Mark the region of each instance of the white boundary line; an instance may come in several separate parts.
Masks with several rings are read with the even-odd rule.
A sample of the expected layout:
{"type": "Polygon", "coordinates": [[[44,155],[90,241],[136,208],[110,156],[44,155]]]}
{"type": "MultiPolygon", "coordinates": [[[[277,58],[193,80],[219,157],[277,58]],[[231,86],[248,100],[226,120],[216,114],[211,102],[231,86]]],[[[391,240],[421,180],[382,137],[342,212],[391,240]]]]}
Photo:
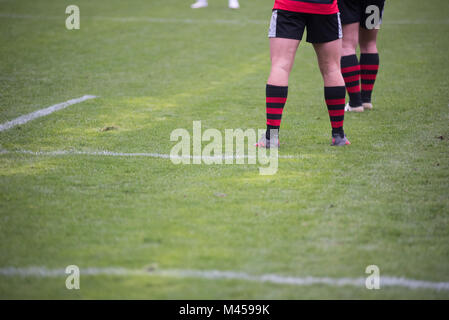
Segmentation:
{"type": "MultiPolygon", "coordinates": [[[[101,20],[105,21],[124,22],[122,23],[131,22],[164,23],[196,24],[220,24],[243,25],[248,24],[269,25],[269,18],[267,15],[267,20],[236,20],[214,19],[209,20],[203,19],[181,19],[173,18],[151,17],[137,17],[129,16],[117,17],[95,16],[85,16],[84,14],[83,19],[101,20]]],[[[449,24],[449,19],[431,20],[417,19],[415,20],[387,20],[383,21],[382,25],[400,25],[445,24],[449,24]]],[[[26,14],[4,13],[0,13],[0,18],[13,19],[25,19],[48,20],[59,20],[62,18],[58,16],[47,16],[26,14]]]]}
{"type": "Polygon", "coordinates": [[[36,111],[19,117],[15,119],[2,124],[0,124],[0,132],[7,130],[15,126],[23,124],[35,119],[41,117],[48,115],[56,111],[66,108],[71,105],[77,104],[87,100],[96,98],[96,96],[88,95],[78,98],[74,99],[61,103],[42,109],[36,111]]]}
{"type": "MultiPolygon", "coordinates": [[[[117,268],[113,267],[105,268],[88,267],[90,268],[80,268],[80,276],[96,276],[100,275],[113,276],[153,276],[177,278],[189,278],[213,280],[235,280],[262,283],[267,283],[298,286],[323,285],[338,287],[349,286],[364,288],[366,279],[362,277],[356,278],[307,277],[298,277],[284,276],[272,274],[256,275],[241,272],[212,270],[178,270],[176,269],[147,271],[136,269],[117,268]]],[[[427,289],[441,291],[449,291],[449,282],[435,282],[411,279],[402,277],[380,276],[380,287],[401,287],[409,289],[427,289]]],[[[58,277],[67,276],[64,269],[49,269],[45,267],[28,267],[24,268],[10,267],[0,268],[0,276],[11,277],[17,276],[22,277],[58,277]]]]}
{"type": "MultiPolygon", "coordinates": [[[[170,154],[150,153],[128,153],[108,151],[85,151],[67,150],[45,151],[16,150],[8,150],[0,149],[0,154],[24,154],[38,156],[55,156],[76,155],[99,156],[124,157],[148,157],[153,158],[172,159],[192,159],[215,160],[220,159],[224,160],[229,159],[239,159],[243,158],[245,159],[252,158],[250,159],[258,158],[255,156],[250,156],[246,155],[242,156],[235,155],[229,156],[224,155],[220,157],[194,156],[175,156],[171,157],[170,154]]],[[[278,155],[278,158],[285,159],[303,159],[304,157],[296,155],[278,155]]]]}

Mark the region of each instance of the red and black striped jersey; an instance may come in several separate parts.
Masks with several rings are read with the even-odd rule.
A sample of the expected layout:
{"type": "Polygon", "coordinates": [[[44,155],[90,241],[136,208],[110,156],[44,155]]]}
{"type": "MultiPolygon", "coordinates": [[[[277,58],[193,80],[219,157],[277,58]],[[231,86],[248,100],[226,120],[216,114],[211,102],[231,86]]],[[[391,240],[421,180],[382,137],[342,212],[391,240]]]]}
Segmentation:
{"type": "Polygon", "coordinates": [[[337,0],[275,0],[274,9],[286,10],[287,11],[299,12],[315,14],[334,14],[339,12],[337,2],[337,0]]]}

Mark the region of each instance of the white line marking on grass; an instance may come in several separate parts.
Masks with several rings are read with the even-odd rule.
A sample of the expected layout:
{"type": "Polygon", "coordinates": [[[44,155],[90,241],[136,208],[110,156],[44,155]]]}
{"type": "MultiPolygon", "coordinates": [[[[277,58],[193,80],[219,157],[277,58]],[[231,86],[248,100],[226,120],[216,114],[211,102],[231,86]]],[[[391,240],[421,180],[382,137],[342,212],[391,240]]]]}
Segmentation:
{"type": "Polygon", "coordinates": [[[125,157],[142,157],[165,158],[170,158],[170,155],[166,154],[150,153],[127,153],[104,151],[97,151],[99,152],[94,151],[90,152],[84,151],[65,150],[49,151],[36,151],[38,152],[27,150],[16,150],[12,151],[6,150],[1,150],[0,154],[9,154],[13,153],[22,154],[26,154],[40,156],[54,156],[75,155],[79,155],[102,156],[125,157]]]}
{"type": "MultiPolygon", "coordinates": [[[[99,156],[124,157],[145,157],[156,158],[169,159],[171,158],[170,154],[150,153],[128,153],[108,151],[85,151],[67,150],[45,151],[16,150],[11,151],[9,150],[4,150],[0,149],[0,154],[25,154],[39,156],[53,156],[76,155],[99,156]]],[[[229,159],[238,159],[245,158],[243,159],[251,158],[249,159],[258,158],[255,156],[246,156],[248,155],[240,156],[236,155],[228,156],[224,155],[220,157],[214,157],[186,156],[173,156],[172,159],[202,159],[215,160],[220,159],[224,160],[229,159]]],[[[278,155],[279,158],[284,159],[303,159],[303,156],[291,155],[278,155]]]]}
{"type": "MultiPolygon", "coordinates": [[[[136,269],[116,268],[112,267],[106,268],[99,268],[92,267],[79,269],[81,276],[95,276],[99,275],[116,276],[154,276],[178,278],[189,278],[213,280],[235,280],[262,283],[266,283],[281,284],[297,286],[324,285],[332,286],[336,287],[349,286],[365,288],[365,278],[361,277],[357,278],[306,277],[300,277],[284,276],[272,274],[258,275],[252,275],[247,273],[231,271],[207,270],[162,270],[148,271],[136,269]]],[[[428,289],[442,291],[449,291],[449,282],[435,282],[411,279],[400,277],[383,276],[380,279],[380,287],[401,287],[409,289],[428,289]]],[[[43,267],[30,267],[24,268],[8,267],[0,268],[0,276],[11,277],[15,276],[26,277],[56,277],[67,276],[64,269],[50,269],[43,267]]]]}
{"type": "MultiPolygon", "coordinates": [[[[267,20],[236,20],[214,19],[206,20],[208,19],[180,19],[174,18],[152,17],[137,17],[129,16],[117,17],[95,16],[83,16],[83,19],[101,20],[126,23],[129,22],[165,23],[192,24],[224,24],[243,25],[248,24],[269,25],[269,16],[267,16],[267,20]]],[[[449,19],[432,20],[422,19],[417,19],[413,20],[384,20],[383,25],[417,25],[449,24],[449,19]]],[[[25,19],[48,20],[60,20],[62,17],[54,16],[48,16],[25,14],[4,13],[0,13],[0,18],[13,19],[25,19]]]]}
{"type": "Polygon", "coordinates": [[[71,105],[77,104],[87,100],[96,98],[96,96],[88,95],[75,99],[69,100],[65,102],[61,103],[42,109],[36,111],[19,117],[15,119],[2,124],[0,124],[0,132],[11,128],[18,125],[24,124],[34,119],[48,115],[54,112],[65,108],[71,105]]]}

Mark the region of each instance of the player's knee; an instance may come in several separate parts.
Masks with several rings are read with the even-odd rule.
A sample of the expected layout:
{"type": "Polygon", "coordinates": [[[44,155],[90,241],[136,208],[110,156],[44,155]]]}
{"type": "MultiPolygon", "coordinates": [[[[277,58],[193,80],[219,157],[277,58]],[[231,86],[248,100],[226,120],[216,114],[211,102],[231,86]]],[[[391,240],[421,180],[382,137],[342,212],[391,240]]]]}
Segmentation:
{"type": "Polygon", "coordinates": [[[347,55],[355,54],[358,43],[357,39],[343,39],[342,44],[342,53],[344,56],[347,55]]]}
{"type": "Polygon", "coordinates": [[[323,73],[323,79],[325,86],[344,86],[344,80],[342,76],[341,72],[337,71],[331,71],[333,72],[323,73]]]}
{"type": "Polygon", "coordinates": [[[290,62],[286,60],[278,60],[280,61],[273,62],[272,65],[272,72],[275,73],[285,73],[289,74],[291,70],[292,66],[290,62]]]}
{"type": "Polygon", "coordinates": [[[351,55],[356,54],[356,46],[352,46],[352,45],[350,46],[342,46],[342,51],[341,51],[343,56],[351,55]]]}
{"type": "Polygon", "coordinates": [[[358,29],[352,30],[354,29],[348,28],[344,28],[343,30],[342,47],[342,51],[345,56],[345,52],[348,54],[354,54],[355,52],[359,42],[358,29]]]}
{"type": "Polygon", "coordinates": [[[325,77],[331,77],[342,72],[341,71],[339,64],[334,62],[329,62],[327,63],[321,63],[319,67],[320,67],[320,71],[324,78],[325,77]]]}
{"type": "Polygon", "coordinates": [[[360,45],[360,49],[361,53],[374,53],[378,52],[377,48],[377,44],[376,41],[361,41],[360,45]]]}

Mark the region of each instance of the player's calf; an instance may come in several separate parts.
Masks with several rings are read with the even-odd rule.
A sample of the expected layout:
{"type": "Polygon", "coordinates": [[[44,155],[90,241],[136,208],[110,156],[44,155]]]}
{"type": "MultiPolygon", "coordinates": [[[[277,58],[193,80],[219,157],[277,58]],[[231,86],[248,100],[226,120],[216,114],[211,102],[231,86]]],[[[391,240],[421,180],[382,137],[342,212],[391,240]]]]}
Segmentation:
{"type": "Polygon", "coordinates": [[[345,111],[354,112],[363,112],[364,110],[362,103],[361,93],[360,86],[360,67],[356,54],[344,56],[341,59],[341,69],[345,84],[349,97],[349,101],[345,108],[345,111]]]}
{"type": "Polygon", "coordinates": [[[378,53],[362,53],[360,58],[361,70],[361,78],[362,86],[361,97],[364,108],[369,109],[373,108],[371,100],[372,93],[376,79],[379,67],[379,57],[378,53]]]}
{"type": "Polygon", "coordinates": [[[276,86],[268,84],[266,86],[266,106],[267,128],[266,133],[256,145],[256,146],[270,148],[279,146],[279,130],[281,122],[283,110],[287,99],[288,91],[288,86],[276,86]]]}
{"type": "Polygon", "coordinates": [[[332,129],[332,146],[342,146],[350,144],[346,137],[344,132],[343,127],[345,108],[345,100],[346,90],[344,86],[337,86],[333,87],[324,87],[324,93],[329,115],[332,129]]]}

